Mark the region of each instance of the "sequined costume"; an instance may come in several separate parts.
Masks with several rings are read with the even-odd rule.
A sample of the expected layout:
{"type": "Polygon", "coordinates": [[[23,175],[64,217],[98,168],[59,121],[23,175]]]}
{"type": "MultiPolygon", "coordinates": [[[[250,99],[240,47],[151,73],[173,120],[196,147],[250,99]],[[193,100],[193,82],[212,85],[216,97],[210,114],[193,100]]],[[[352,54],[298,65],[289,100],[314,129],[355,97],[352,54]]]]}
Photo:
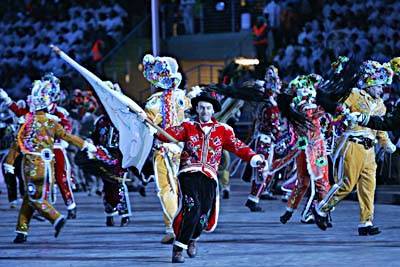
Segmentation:
{"type": "MultiPolygon", "coordinates": [[[[72,188],[71,165],[67,156],[66,147],[69,145],[60,140],[56,140],[54,146],[54,152],[56,160],[55,163],[55,171],[56,183],[58,187],[69,212],[68,218],[72,219],[76,217],[76,204],[73,193],[72,188]]],[[[63,108],[56,105],[58,99],[60,90],[59,81],[53,74],[49,73],[42,77],[42,81],[49,81],[50,95],[51,103],[47,108],[48,112],[56,117],[55,119],[63,126],[66,131],[71,132],[72,126],[71,122],[68,117],[69,113],[63,108]]],[[[9,99],[8,103],[10,110],[18,117],[22,117],[29,112],[29,107],[21,107],[9,99]]],[[[5,163],[12,166],[17,155],[11,155],[6,159],[5,163]]]]}
{"type": "MultiPolygon", "coordinates": [[[[185,110],[190,108],[190,104],[183,90],[177,88],[182,80],[175,59],[167,57],[154,57],[150,55],[146,55],[143,60],[145,68],[144,75],[146,79],[160,90],[149,97],[145,105],[145,111],[147,115],[154,123],[164,129],[181,124],[185,117],[185,110]]],[[[178,209],[178,191],[177,174],[179,166],[179,161],[182,149],[178,144],[156,142],[154,146],[153,157],[153,165],[158,194],[163,211],[163,217],[166,229],[166,234],[161,241],[163,243],[172,243],[174,236],[172,226],[173,219],[178,209]]]]}
{"type": "MultiPolygon", "coordinates": [[[[374,203],[374,198],[376,182],[376,172],[375,151],[374,146],[378,139],[382,147],[389,153],[393,153],[396,148],[391,142],[386,132],[373,130],[362,126],[355,126],[348,128],[339,142],[337,152],[340,155],[338,168],[339,182],[336,191],[328,195],[327,198],[320,202],[317,208],[317,217],[330,211],[335,206],[357,186],[357,192],[360,209],[360,222],[358,230],[360,235],[375,234],[381,232],[375,227],[373,227],[374,203]]],[[[389,69],[375,61],[366,61],[362,65],[358,83],[358,88],[353,88],[351,93],[345,101],[346,106],[353,112],[359,112],[377,116],[384,116],[386,109],[382,100],[379,96],[382,91],[382,85],[391,84],[393,72],[389,69]]],[[[322,230],[326,229],[324,225],[317,222],[322,230]]]]}
{"type": "MultiPolygon", "coordinates": [[[[26,114],[25,118],[25,122],[21,127],[17,135],[18,149],[23,154],[22,165],[22,170],[26,191],[19,214],[16,230],[17,236],[14,242],[19,243],[25,242],[29,227],[29,223],[35,210],[53,224],[56,230],[55,234],[56,238],[58,234],[65,222],[64,217],[51,205],[51,198],[53,197],[54,169],[54,159],[53,147],[56,139],[61,139],[82,149],[90,145],[80,138],[70,134],[59,124],[54,116],[44,112],[49,104],[48,81],[34,81],[31,96],[31,104],[36,111],[26,114]]],[[[96,150],[92,145],[92,150],[96,150]]]]}
{"type": "MultiPolygon", "coordinates": [[[[281,223],[286,223],[291,217],[293,213],[298,207],[307,190],[311,185],[312,193],[316,193],[317,200],[322,200],[330,189],[328,161],[324,137],[321,131],[320,118],[326,113],[321,107],[316,104],[316,87],[322,82],[322,77],[314,74],[304,76],[298,76],[289,83],[289,90],[292,90],[293,99],[290,105],[296,112],[303,114],[311,124],[311,126],[299,125],[295,126],[297,138],[296,148],[300,151],[296,158],[297,176],[297,182],[288,200],[286,211],[280,218],[281,223]]],[[[306,209],[310,209],[311,201],[307,203],[306,209]]],[[[311,200],[314,198],[312,194],[311,200]]]]}

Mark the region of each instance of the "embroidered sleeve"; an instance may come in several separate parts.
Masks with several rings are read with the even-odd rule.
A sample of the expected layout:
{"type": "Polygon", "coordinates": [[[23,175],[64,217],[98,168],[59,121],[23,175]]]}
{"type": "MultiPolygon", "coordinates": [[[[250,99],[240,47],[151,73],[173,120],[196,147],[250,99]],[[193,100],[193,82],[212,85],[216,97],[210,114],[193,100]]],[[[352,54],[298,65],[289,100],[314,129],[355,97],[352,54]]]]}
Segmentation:
{"type": "Polygon", "coordinates": [[[243,142],[236,137],[232,128],[231,127],[226,125],[225,128],[224,137],[223,148],[233,153],[239,157],[246,161],[250,161],[250,160],[256,153],[248,146],[243,142]]]}
{"type": "MultiPolygon", "coordinates": [[[[182,124],[177,126],[173,126],[166,129],[166,132],[180,142],[183,142],[187,140],[187,130],[184,123],[182,124]]],[[[169,142],[169,140],[163,135],[159,133],[158,132],[157,137],[158,139],[164,142],[169,142]]]]}

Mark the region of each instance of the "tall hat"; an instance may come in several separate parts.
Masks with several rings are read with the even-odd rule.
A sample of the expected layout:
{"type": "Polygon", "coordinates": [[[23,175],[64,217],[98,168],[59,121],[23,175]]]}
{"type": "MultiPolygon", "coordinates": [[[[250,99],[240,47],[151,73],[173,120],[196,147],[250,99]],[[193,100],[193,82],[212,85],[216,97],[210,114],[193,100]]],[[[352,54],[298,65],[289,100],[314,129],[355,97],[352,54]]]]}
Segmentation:
{"type": "Polygon", "coordinates": [[[359,74],[359,79],[356,85],[360,88],[363,89],[374,86],[381,85],[391,85],[394,72],[390,67],[389,64],[381,64],[376,61],[369,60],[362,63],[359,74]]]}
{"type": "Polygon", "coordinates": [[[178,72],[178,66],[177,62],[174,58],[170,57],[154,57],[150,54],[144,55],[143,62],[144,70],[143,72],[144,76],[150,83],[156,87],[164,89],[176,89],[180,84],[182,80],[182,76],[180,72],[178,72]]]}
{"type": "Polygon", "coordinates": [[[41,81],[46,81],[50,82],[51,86],[48,90],[48,93],[50,97],[52,102],[58,101],[60,97],[60,91],[61,93],[60,86],[60,81],[54,74],[50,72],[51,73],[46,73],[41,79],[41,81]]]}
{"type": "Polygon", "coordinates": [[[53,102],[49,93],[52,89],[52,85],[50,81],[45,81],[35,80],[32,85],[31,95],[30,96],[29,101],[32,109],[38,111],[36,110],[41,110],[46,108],[53,102]]]}
{"type": "Polygon", "coordinates": [[[214,92],[210,92],[204,91],[195,97],[191,99],[191,104],[194,109],[196,108],[198,103],[201,101],[207,102],[212,104],[214,109],[215,114],[221,110],[221,106],[219,101],[218,101],[214,92]]]}

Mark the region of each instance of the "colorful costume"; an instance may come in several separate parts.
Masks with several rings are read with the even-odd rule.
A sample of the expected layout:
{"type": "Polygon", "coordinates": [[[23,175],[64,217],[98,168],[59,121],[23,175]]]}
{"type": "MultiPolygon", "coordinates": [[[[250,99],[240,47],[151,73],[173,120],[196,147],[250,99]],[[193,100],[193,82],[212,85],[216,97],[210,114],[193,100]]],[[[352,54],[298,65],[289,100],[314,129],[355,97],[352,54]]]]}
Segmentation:
{"type": "Polygon", "coordinates": [[[273,182],[274,173],[278,171],[290,162],[281,158],[283,152],[290,153],[287,149],[282,149],[285,151],[280,151],[283,146],[288,147],[291,140],[290,132],[284,132],[281,128],[282,120],[276,100],[277,95],[280,91],[282,85],[276,67],[270,66],[267,70],[265,77],[265,81],[260,81],[263,85],[264,93],[268,100],[259,107],[255,123],[253,139],[255,150],[258,153],[263,155],[270,163],[270,171],[266,172],[258,169],[252,169],[252,183],[251,192],[245,205],[252,211],[262,211],[262,208],[258,204],[261,195],[264,194],[266,199],[273,199],[271,191],[264,192],[266,188],[270,186],[273,182]]]}
{"type": "Polygon", "coordinates": [[[106,176],[102,176],[103,184],[103,201],[105,213],[107,218],[106,222],[107,226],[113,226],[114,224],[113,215],[121,215],[121,226],[126,226],[129,222],[129,218],[131,215],[131,207],[129,199],[128,189],[125,183],[125,178],[127,174],[126,170],[123,169],[121,165],[122,159],[122,155],[118,146],[119,134],[117,129],[113,125],[108,116],[102,115],[95,121],[95,128],[91,136],[94,144],[97,146],[101,146],[107,149],[114,159],[118,159],[119,165],[114,167],[115,171],[113,177],[106,176]]]}
{"type": "MultiPolygon", "coordinates": [[[[219,210],[219,194],[217,172],[223,149],[230,151],[246,161],[252,161],[252,166],[256,166],[256,162],[264,160],[261,155],[256,155],[253,150],[235,137],[232,127],[225,124],[219,123],[214,118],[209,122],[203,124],[200,120],[184,122],[178,126],[171,127],[166,129],[169,134],[177,140],[185,143],[181,156],[178,178],[179,178],[180,200],[179,210],[175,217],[173,225],[176,238],[173,251],[173,262],[184,262],[181,250],[186,249],[198,239],[202,231],[212,232],[217,226],[219,210]]],[[[211,103],[214,107],[214,111],[218,112],[220,108],[218,101],[213,97],[204,93],[192,99],[192,106],[196,108],[199,101],[203,101],[211,103]]],[[[189,256],[194,257],[193,250],[188,249],[189,256]]],[[[160,135],[159,138],[163,141],[167,141],[167,139],[160,135]]]]}
{"type": "MultiPolygon", "coordinates": [[[[190,107],[189,102],[185,95],[184,91],[178,88],[181,81],[181,76],[178,71],[178,66],[175,59],[167,57],[157,57],[155,58],[150,55],[146,55],[143,60],[144,66],[144,76],[155,86],[164,90],[153,94],[148,99],[145,106],[145,111],[147,115],[154,123],[164,129],[169,127],[178,125],[183,122],[185,116],[184,111],[190,107]]],[[[166,236],[160,241],[163,243],[172,243],[174,236],[172,226],[173,219],[178,209],[178,193],[177,174],[179,166],[180,153],[182,149],[179,145],[172,143],[155,143],[153,157],[153,164],[156,182],[158,190],[158,194],[163,210],[163,217],[166,228],[166,236]]]]}
{"type": "MultiPolygon", "coordinates": [[[[295,209],[297,209],[303,197],[310,185],[312,189],[312,193],[317,193],[317,197],[320,201],[325,197],[330,187],[329,182],[327,153],[324,138],[321,132],[320,119],[324,114],[322,108],[316,105],[316,88],[323,78],[313,74],[306,76],[297,76],[289,85],[290,90],[293,90],[294,97],[290,105],[296,112],[303,114],[312,124],[311,129],[304,126],[297,125],[295,129],[297,136],[297,148],[300,152],[296,159],[297,171],[297,182],[288,200],[286,211],[281,217],[280,221],[285,224],[291,217],[295,209]]],[[[306,209],[310,208],[311,202],[309,202],[306,209]]]]}
{"type": "MultiPolygon", "coordinates": [[[[68,210],[68,218],[72,219],[76,218],[76,202],[75,202],[72,190],[71,165],[68,159],[66,150],[67,144],[60,140],[56,140],[54,147],[54,152],[56,160],[55,167],[55,175],[57,184],[66,206],[68,210]]],[[[55,116],[55,119],[63,126],[66,131],[71,132],[72,126],[68,118],[68,113],[65,109],[58,107],[56,103],[58,99],[60,91],[59,79],[50,73],[42,77],[42,81],[48,81],[47,86],[49,86],[48,90],[51,103],[48,107],[46,107],[49,113],[55,116]]],[[[20,107],[9,98],[5,101],[8,103],[10,109],[17,117],[21,117],[27,114],[29,111],[29,107],[20,107]]],[[[12,166],[17,155],[11,152],[4,163],[12,166]]]]}
{"type": "Polygon", "coordinates": [[[25,243],[29,227],[29,223],[35,209],[55,226],[55,236],[56,238],[65,222],[64,217],[50,204],[49,199],[53,194],[54,170],[54,157],[53,148],[55,140],[60,139],[73,144],[82,149],[90,146],[80,138],[70,134],[56,121],[56,117],[44,112],[50,103],[50,98],[48,90],[50,81],[35,81],[33,85],[31,99],[31,104],[36,111],[35,113],[28,113],[25,117],[25,121],[18,133],[17,139],[19,151],[23,154],[23,173],[26,191],[20,211],[16,231],[18,233],[14,243],[25,243]]]}
{"type": "MultiPolygon", "coordinates": [[[[376,172],[375,151],[374,147],[377,138],[383,148],[388,152],[394,153],[395,147],[391,142],[386,132],[372,130],[362,126],[354,126],[347,129],[339,143],[338,148],[338,152],[341,156],[338,169],[339,181],[338,189],[335,193],[331,194],[318,205],[316,216],[323,216],[335,206],[357,186],[357,193],[360,206],[360,216],[359,235],[374,234],[378,234],[380,231],[372,225],[374,210],[374,197],[376,181],[376,172]]],[[[353,112],[357,112],[366,113],[370,115],[381,116],[385,115],[386,109],[381,98],[377,95],[373,98],[368,92],[374,94],[373,90],[378,90],[383,85],[390,84],[393,73],[379,63],[374,61],[367,61],[362,64],[361,72],[358,84],[358,88],[354,88],[349,96],[345,101],[346,106],[353,112]]],[[[323,231],[325,225],[318,219],[317,223],[323,231]]]]}

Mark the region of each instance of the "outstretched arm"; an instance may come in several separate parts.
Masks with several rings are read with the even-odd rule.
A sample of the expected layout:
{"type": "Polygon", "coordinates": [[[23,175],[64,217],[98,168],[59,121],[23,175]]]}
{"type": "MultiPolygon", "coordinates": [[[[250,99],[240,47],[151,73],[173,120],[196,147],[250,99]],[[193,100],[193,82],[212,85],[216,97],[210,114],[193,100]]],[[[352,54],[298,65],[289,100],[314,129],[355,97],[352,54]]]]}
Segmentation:
{"type": "Polygon", "coordinates": [[[365,126],[370,128],[379,130],[390,131],[398,129],[400,126],[400,105],[397,105],[395,111],[394,109],[393,113],[389,113],[384,116],[371,116],[364,125],[365,126]]]}

